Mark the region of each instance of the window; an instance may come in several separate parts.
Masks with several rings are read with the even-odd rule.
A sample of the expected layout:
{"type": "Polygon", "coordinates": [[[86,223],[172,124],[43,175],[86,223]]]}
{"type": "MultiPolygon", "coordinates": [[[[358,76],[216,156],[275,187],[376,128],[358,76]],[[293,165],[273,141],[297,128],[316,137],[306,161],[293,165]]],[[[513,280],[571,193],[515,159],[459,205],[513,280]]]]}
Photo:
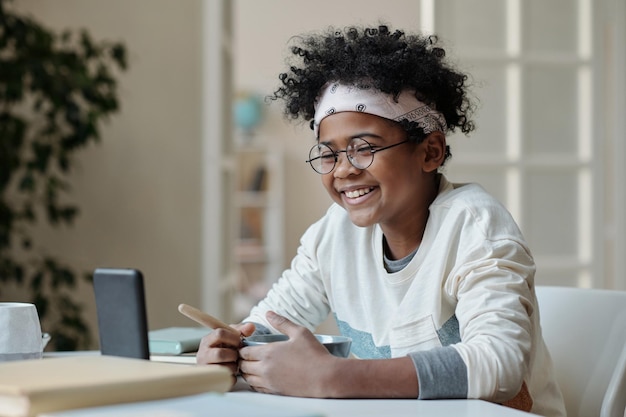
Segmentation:
{"type": "Polygon", "coordinates": [[[453,155],[447,167],[447,174],[452,181],[475,181],[480,183],[506,205],[520,226],[530,245],[538,265],[537,282],[543,285],[563,285],[587,287],[607,287],[604,268],[605,231],[607,224],[603,185],[607,171],[603,160],[606,147],[603,135],[606,122],[599,79],[606,68],[604,51],[599,46],[600,27],[593,27],[601,8],[589,0],[423,0],[421,4],[421,24],[425,31],[437,33],[452,56],[458,59],[460,68],[472,74],[473,92],[480,105],[475,117],[477,128],[468,139],[462,134],[452,135],[449,140],[453,155]]]}

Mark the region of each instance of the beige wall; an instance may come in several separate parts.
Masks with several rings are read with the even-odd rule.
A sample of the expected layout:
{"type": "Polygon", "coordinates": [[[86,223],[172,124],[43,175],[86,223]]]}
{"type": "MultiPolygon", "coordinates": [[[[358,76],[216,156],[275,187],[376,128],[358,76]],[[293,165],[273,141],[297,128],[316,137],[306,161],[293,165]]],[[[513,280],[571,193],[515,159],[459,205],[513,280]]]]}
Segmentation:
{"type": "MultiPolygon", "coordinates": [[[[130,267],[142,269],[146,278],[149,326],[153,328],[190,324],[174,311],[179,302],[201,305],[201,166],[202,0],[197,0],[20,0],[15,7],[29,12],[41,22],[53,28],[88,28],[95,39],[123,40],[129,49],[129,71],[120,75],[121,111],[103,127],[101,144],[79,152],[71,197],[82,211],[74,227],[64,230],[39,230],[40,242],[47,250],[83,270],[91,270],[100,266],[130,267]]],[[[330,25],[345,25],[353,23],[374,23],[381,19],[399,27],[416,27],[419,16],[415,0],[389,0],[383,4],[370,0],[355,2],[284,0],[234,0],[233,7],[235,36],[233,46],[236,89],[249,89],[268,95],[274,89],[286,52],[286,43],[292,35],[330,25]]],[[[330,202],[316,176],[303,162],[312,140],[309,129],[285,123],[278,104],[268,108],[268,117],[260,133],[285,152],[286,189],[285,258],[288,264],[306,227],[324,212],[330,202]]],[[[85,286],[81,294],[95,331],[95,311],[91,287],[85,286]]]]}
{"type": "MultiPolygon", "coordinates": [[[[120,76],[121,113],[116,115],[103,127],[101,144],[79,152],[71,196],[82,211],[74,227],[66,230],[43,230],[41,242],[47,250],[84,271],[101,266],[141,268],[145,275],[150,328],[190,323],[175,311],[179,302],[200,303],[200,193],[201,99],[199,86],[201,82],[201,1],[149,0],[19,0],[19,9],[30,11],[39,21],[52,28],[88,28],[95,39],[123,40],[129,51],[129,71],[120,76]]],[[[92,287],[85,286],[83,293],[90,321],[96,323],[92,287]]]]}

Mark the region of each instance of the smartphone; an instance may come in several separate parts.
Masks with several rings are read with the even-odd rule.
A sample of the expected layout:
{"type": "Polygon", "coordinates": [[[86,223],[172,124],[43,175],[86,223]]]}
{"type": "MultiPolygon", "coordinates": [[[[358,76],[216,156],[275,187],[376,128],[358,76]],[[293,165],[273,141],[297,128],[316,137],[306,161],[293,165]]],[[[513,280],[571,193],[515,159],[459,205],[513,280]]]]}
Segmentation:
{"type": "Polygon", "coordinates": [[[100,350],[103,355],[109,355],[143,359],[149,359],[148,330],[143,275],[139,270],[133,269],[99,268],[94,271],[93,283],[96,305],[100,350]]]}

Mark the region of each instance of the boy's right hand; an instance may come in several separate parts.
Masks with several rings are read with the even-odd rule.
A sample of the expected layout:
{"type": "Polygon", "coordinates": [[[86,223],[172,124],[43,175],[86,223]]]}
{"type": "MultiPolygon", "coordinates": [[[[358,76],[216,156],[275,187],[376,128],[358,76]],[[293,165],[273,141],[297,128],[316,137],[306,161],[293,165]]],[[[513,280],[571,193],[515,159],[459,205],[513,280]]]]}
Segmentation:
{"type": "Polygon", "coordinates": [[[233,375],[236,376],[238,372],[239,349],[241,346],[241,336],[246,337],[251,335],[255,331],[255,327],[253,323],[245,323],[231,326],[238,331],[240,335],[235,334],[235,332],[231,332],[224,329],[215,329],[207,335],[202,338],[196,357],[196,364],[216,364],[228,367],[233,375]]]}

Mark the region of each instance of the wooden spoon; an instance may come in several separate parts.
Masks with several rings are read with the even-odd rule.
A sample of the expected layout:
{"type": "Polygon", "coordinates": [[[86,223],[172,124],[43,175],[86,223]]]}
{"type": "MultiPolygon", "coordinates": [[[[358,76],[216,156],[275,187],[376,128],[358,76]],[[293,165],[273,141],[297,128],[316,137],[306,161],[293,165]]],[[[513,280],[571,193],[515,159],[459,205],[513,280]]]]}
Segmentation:
{"type": "Polygon", "coordinates": [[[180,304],[178,307],[178,311],[184,315],[202,325],[209,327],[213,329],[224,329],[239,336],[241,336],[240,332],[216,318],[196,308],[186,304],[180,304]]]}

